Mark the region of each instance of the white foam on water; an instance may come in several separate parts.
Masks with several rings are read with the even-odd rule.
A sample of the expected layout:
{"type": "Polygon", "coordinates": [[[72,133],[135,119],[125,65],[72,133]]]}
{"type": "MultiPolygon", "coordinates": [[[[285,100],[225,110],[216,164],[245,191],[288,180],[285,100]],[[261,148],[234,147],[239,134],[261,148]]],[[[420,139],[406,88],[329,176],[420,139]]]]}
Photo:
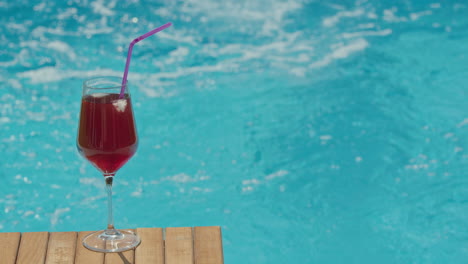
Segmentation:
{"type": "Polygon", "coordinates": [[[358,28],[363,29],[367,29],[374,28],[375,26],[375,24],[373,23],[363,23],[365,24],[360,24],[359,23],[358,28]]]}
{"type": "Polygon", "coordinates": [[[169,58],[164,61],[165,64],[172,64],[176,62],[183,61],[185,57],[189,54],[189,49],[186,47],[180,46],[175,50],[170,52],[169,54],[169,58]]]}
{"type": "Polygon", "coordinates": [[[39,45],[41,45],[39,41],[34,40],[31,40],[27,41],[20,41],[19,45],[20,47],[37,48],[41,46],[39,45]]]}
{"type": "Polygon", "coordinates": [[[57,74],[58,72],[56,68],[52,67],[44,67],[39,69],[18,73],[17,72],[17,76],[20,78],[26,78],[30,79],[32,83],[42,83],[53,82],[58,81],[64,78],[64,77],[57,74]]]}
{"type": "MultiPolygon", "coordinates": [[[[33,70],[17,73],[16,76],[20,78],[24,78],[29,79],[33,83],[46,83],[59,81],[64,79],[75,78],[91,77],[98,76],[119,76],[122,74],[120,71],[116,71],[107,69],[99,69],[87,71],[64,71],[59,69],[55,67],[48,66],[33,70]]],[[[132,74],[132,76],[141,76],[138,74],[132,74]]]]}
{"type": "Polygon", "coordinates": [[[419,18],[423,16],[427,16],[432,14],[432,11],[431,10],[427,10],[425,11],[418,12],[412,13],[410,15],[410,19],[414,21],[419,19],[419,18]]]}
{"type": "Polygon", "coordinates": [[[133,191],[130,195],[133,197],[141,197],[143,194],[143,184],[142,180],[140,180],[137,185],[135,191],[133,191]]]}
{"type": "Polygon", "coordinates": [[[252,179],[243,180],[242,183],[244,185],[250,185],[252,184],[257,185],[261,183],[260,181],[254,178],[252,179]]]}
{"type": "Polygon", "coordinates": [[[114,101],[112,102],[114,103],[112,103],[115,108],[118,112],[124,112],[126,108],[127,104],[127,100],[123,99],[119,99],[114,101]]]}
{"type": "Polygon", "coordinates": [[[15,79],[10,79],[9,78],[8,83],[12,88],[19,90],[23,88],[22,84],[17,80],[15,79]]]}
{"type": "Polygon", "coordinates": [[[385,30],[375,31],[363,31],[348,33],[343,33],[342,36],[344,38],[351,38],[369,36],[386,36],[392,34],[392,29],[383,29],[385,30]]]}
{"type": "Polygon", "coordinates": [[[60,115],[54,115],[49,118],[52,120],[70,120],[72,115],[71,114],[70,112],[66,112],[60,115]]]}
{"type": "Polygon", "coordinates": [[[40,122],[45,120],[46,118],[46,117],[45,113],[41,112],[33,112],[27,111],[26,113],[27,117],[31,120],[40,122]]]}
{"type": "Polygon", "coordinates": [[[273,180],[273,179],[282,177],[290,173],[288,172],[290,171],[284,170],[279,170],[279,171],[272,173],[266,176],[265,175],[265,180],[273,180]]]}
{"type": "Polygon", "coordinates": [[[193,191],[207,193],[212,192],[213,190],[209,188],[203,188],[197,187],[193,187],[191,190],[193,191]]]}
{"type": "Polygon", "coordinates": [[[180,173],[172,176],[165,177],[164,180],[172,181],[174,182],[181,183],[194,182],[195,180],[195,179],[188,175],[184,173],[180,173]]]}
{"type": "Polygon", "coordinates": [[[77,8],[68,8],[63,12],[58,14],[57,17],[60,20],[62,20],[70,17],[76,14],[77,14],[77,8]]]}
{"type": "Polygon", "coordinates": [[[8,29],[16,31],[16,33],[23,33],[28,31],[28,27],[24,24],[20,24],[12,22],[10,22],[6,24],[6,26],[8,29]]]}
{"type": "Polygon", "coordinates": [[[357,17],[361,16],[365,14],[364,9],[355,9],[357,10],[347,11],[341,11],[337,13],[333,16],[325,18],[322,21],[322,25],[326,27],[330,27],[334,26],[343,18],[357,17]]]}
{"type": "Polygon", "coordinates": [[[55,210],[52,214],[50,218],[50,222],[52,226],[55,226],[58,222],[59,218],[65,213],[70,211],[70,208],[66,207],[68,208],[59,208],[55,210]]]}
{"type": "Polygon", "coordinates": [[[304,77],[306,75],[307,69],[308,68],[302,67],[294,67],[296,68],[291,68],[289,71],[290,73],[295,75],[299,77],[304,77]]]}
{"type": "Polygon", "coordinates": [[[345,6],[337,4],[329,3],[326,5],[336,10],[345,10],[346,8],[345,6]]]}
{"type": "Polygon", "coordinates": [[[36,213],[33,211],[29,210],[25,212],[24,211],[23,217],[27,217],[28,216],[33,215],[36,213]]]}
{"type": "Polygon", "coordinates": [[[255,189],[251,186],[245,186],[247,187],[242,187],[242,192],[244,193],[251,192],[255,189]]]}
{"type": "Polygon", "coordinates": [[[66,43],[61,41],[52,41],[47,43],[47,48],[55,50],[62,53],[67,54],[70,58],[71,59],[75,59],[76,57],[76,55],[72,48],[66,43]]]}
{"type": "Polygon", "coordinates": [[[348,44],[349,45],[340,46],[334,49],[333,52],[325,56],[324,58],[309,65],[310,68],[316,68],[323,67],[329,64],[334,60],[341,59],[343,59],[349,56],[354,53],[361,51],[365,49],[369,46],[369,44],[365,39],[361,38],[360,38],[348,44]]]}
{"type": "Polygon", "coordinates": [[[298,9],[302,7],[301,3],[297,1],[276,2],[272,2],[267,5],[266,4],[254,1],[243,3],[235,1],[228,1],[220,2],[215,0],[207,1],[189,0],[177,11],[184,13],[192,14],[195,13],[203,14],[209,19],[220,18],[224,19],[228,18],[247,20],[266,21],[270,20],[281,21],[284,15],[292,10],[298,9]]]}
{"type": "Polygon", "coordinates": [[[98,178],[92,178],[80,177],[79,182],[82,184],[95,186],[94,187],[100,188],[104,186],[104,181],[98,178]]]}
{"type": "Polygon", "coordinates": [[[87,27],[81,29],[80,32],[84,35],[90,36],[100,34],[106,34],[111,33],[115,30],[114,29],[108,26],[100,26],[96,28],[93,27],[89,25],[87,25],[87,27]]]}
{"type": "Polygon", "coordinates": [[[396,7],[392,7],[394,8],[384,10],[384,14],[383,19],[388,22],[404,22],[408,20],[406,17],[400,17],[395,14],[398,10],[396,7]]]}
{"type": "Polygon", "coordinates": [[[0,61],[0,66],[5,67],[13,66],[18,64],[19,60],[19,54],[18,56],[14,56],[16,57],[9,61],[0,61]]]}
{"type": "Polygon", "coordinates": [[[172,13],[169,9],[165,7],[162,7],[157,9],[153,12],[157,15],[164,17],[168,17],[172,15],[172,13]]]}
{"type": "Polygon", "coordinates": [[[35,11],[39,11],[39,12],[44,10],[46,6],[46,3],[44,2],[42,2],[38,4],[33,7],[34,12],[35,11]]]}
{"type": "Polygon", "coordinates": [[[10,118],[5,116],[1,117],[0,118],[0,124],[5,124],[10,122],[10,118]]]}
{"type": "MultiPolygon", "coordinates": [[[[151,98],[168,98],[177,95],[177,91],[171,90],[173,91],[167,91],[161,87],[154,88],[149,88],[144,85],[139,89],[141,90],[145,95],[151,98]]],[[[159,82],[156,86],[173,85],[176,83],[174,82],[167,82],[163,83],[159,82]]],[[[150,82],[154,85],[156,83],[152,82],[150,82]]]]}
{"type": "Polygon", "coordinates": [[[98,0],[91,3],[91,7],[93,8],[93,12],[104,16],[111,16],[115,14],[115,13],[111,8],[111,6],[105,6],[103,0],[98,0]]]}
{"type": "Polygon", "coordinates": [[[466,118],[458,124],[457,125],[458,128],[460,128],[466,125],[468,125],[468,118],[466,118]]]}
{"type": "Polygon", "coordinates": [[[181,47],[179,47],[175,50],[170,52],[169,55],[172,56],[178,57],[179,56],[185,56],[189,54],[189,49],[185,47],[179,46],[181,47]]]}
{"type": "Polygon", "coordinates": [[[50,35],[69,36],[78,36],[81,34],[78,32],[66,31],[62,30],[64,29],[59,27],[57,28],[51,28],[42,26],[38,26],[32,30],[31,35],[36,38],[44,39],[45,37],[45,33],[52,34],[50,35]]]}
{"type": "MultiPolygon", "coordinates": [[[[35,38],[43,39],[47,40],[46,33],[48,34],[60,36],[72,36],[76,37],[83,36],[90,37],[94,35],[101,34],[105,34],[112,33],[115,29],[105,24],[107,23],[106,16],[101,20],[99,26],[93,23],[89,23],[84,26],[79,27],[79,30],[73,31],[67,31],[60,27],[55,28],[51,28],[42,26],[37,27],[32,30],[31,35],[35,38]]],[[[81,17],[80,19],[85,19],[81,17]]]]}
{"type": "Polygon", "coordinates": [[[190,35],[190,33],[184,30],[179,30],[169,33],[162,31],[158,33],[158,38],[166,39],[169,40],[173,41],[177,43],[183,43],[190,44],[196,46],[197,42],[194,37],[190,35]]]}

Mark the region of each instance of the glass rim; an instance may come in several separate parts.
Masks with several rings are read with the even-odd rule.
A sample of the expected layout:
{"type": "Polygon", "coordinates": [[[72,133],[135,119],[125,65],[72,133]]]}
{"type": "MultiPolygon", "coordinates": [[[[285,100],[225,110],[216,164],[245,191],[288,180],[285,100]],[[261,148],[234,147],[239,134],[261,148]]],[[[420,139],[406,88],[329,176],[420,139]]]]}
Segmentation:
{"type": "MultiPolygon", "coordinates": [[[[121,89],[122,87],[122,77],[110,76],[95,76],[97,77],[92,77],[87,79],[83,81],[83,87],[89,89],[101,90],[112,89],[121,89]],[[110,84],[111,83],[115,82],[120,84],[114,86],[114,85],[106,87],[96,87],[91,84],[91,82],[99,80],[99,79],[108,80],[110,84]]],[[[128,84],[128,79],[124,86],[127,88],[128,84]]]]}

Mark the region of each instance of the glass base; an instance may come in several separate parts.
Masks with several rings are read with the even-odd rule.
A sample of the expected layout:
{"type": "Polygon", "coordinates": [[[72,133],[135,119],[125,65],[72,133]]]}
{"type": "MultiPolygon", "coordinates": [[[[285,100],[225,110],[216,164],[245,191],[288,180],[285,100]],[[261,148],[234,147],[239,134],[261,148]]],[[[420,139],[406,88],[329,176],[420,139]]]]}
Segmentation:
{"type": "Polygon", "coordinates": [[[90,234],[83,238],[83,245],[88,249],[94,251],[107,253],[116,252],[121,252],[133,249],[139,245],[141,241],[139,237],[134,232],[127,230],[108,229],[104,231],[98,231],[90,234]]]}

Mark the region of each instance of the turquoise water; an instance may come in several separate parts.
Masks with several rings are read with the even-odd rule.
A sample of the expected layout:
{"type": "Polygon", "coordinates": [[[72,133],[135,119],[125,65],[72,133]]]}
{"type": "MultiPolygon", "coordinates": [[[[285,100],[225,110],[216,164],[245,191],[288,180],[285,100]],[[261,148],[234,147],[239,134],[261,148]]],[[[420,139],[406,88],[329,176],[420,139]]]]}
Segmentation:
{"type": "Polygon", "coordinates": [[[468,3],[464,1],[302,1],[298,0],[218,1],[45,1],[0,1],[0,149],[2,153],[0,167],[0,231],[90,230],[103,228],[106,220],[103,181],[98,172],[77,154],[75,143],[82,80],[97,75],[122,76],[128,43],[135,37],[168,21],[174,26],[135,46],[129,77],[140,141],[137,155],[117,173],[114,190],[116,225],[121,228],[215,225],[222,226],[226,263],[464,263],[468,256],[468,179],[467,175],[468,121],[468,3]]]}

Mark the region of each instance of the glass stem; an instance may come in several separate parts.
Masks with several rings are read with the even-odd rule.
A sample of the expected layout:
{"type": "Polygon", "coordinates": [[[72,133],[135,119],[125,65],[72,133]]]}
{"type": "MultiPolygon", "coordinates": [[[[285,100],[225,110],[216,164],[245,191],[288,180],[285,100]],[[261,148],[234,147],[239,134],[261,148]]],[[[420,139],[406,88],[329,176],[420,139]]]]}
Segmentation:
{"type": "Polygon", "coordinates": [[[112,191],[113,175],[111,176],[107,175],[106,177],[105,175],[106,188],[108,200],[108,217],[107,230],[114,230],[113,208],[112,205],[112,191]]]}

